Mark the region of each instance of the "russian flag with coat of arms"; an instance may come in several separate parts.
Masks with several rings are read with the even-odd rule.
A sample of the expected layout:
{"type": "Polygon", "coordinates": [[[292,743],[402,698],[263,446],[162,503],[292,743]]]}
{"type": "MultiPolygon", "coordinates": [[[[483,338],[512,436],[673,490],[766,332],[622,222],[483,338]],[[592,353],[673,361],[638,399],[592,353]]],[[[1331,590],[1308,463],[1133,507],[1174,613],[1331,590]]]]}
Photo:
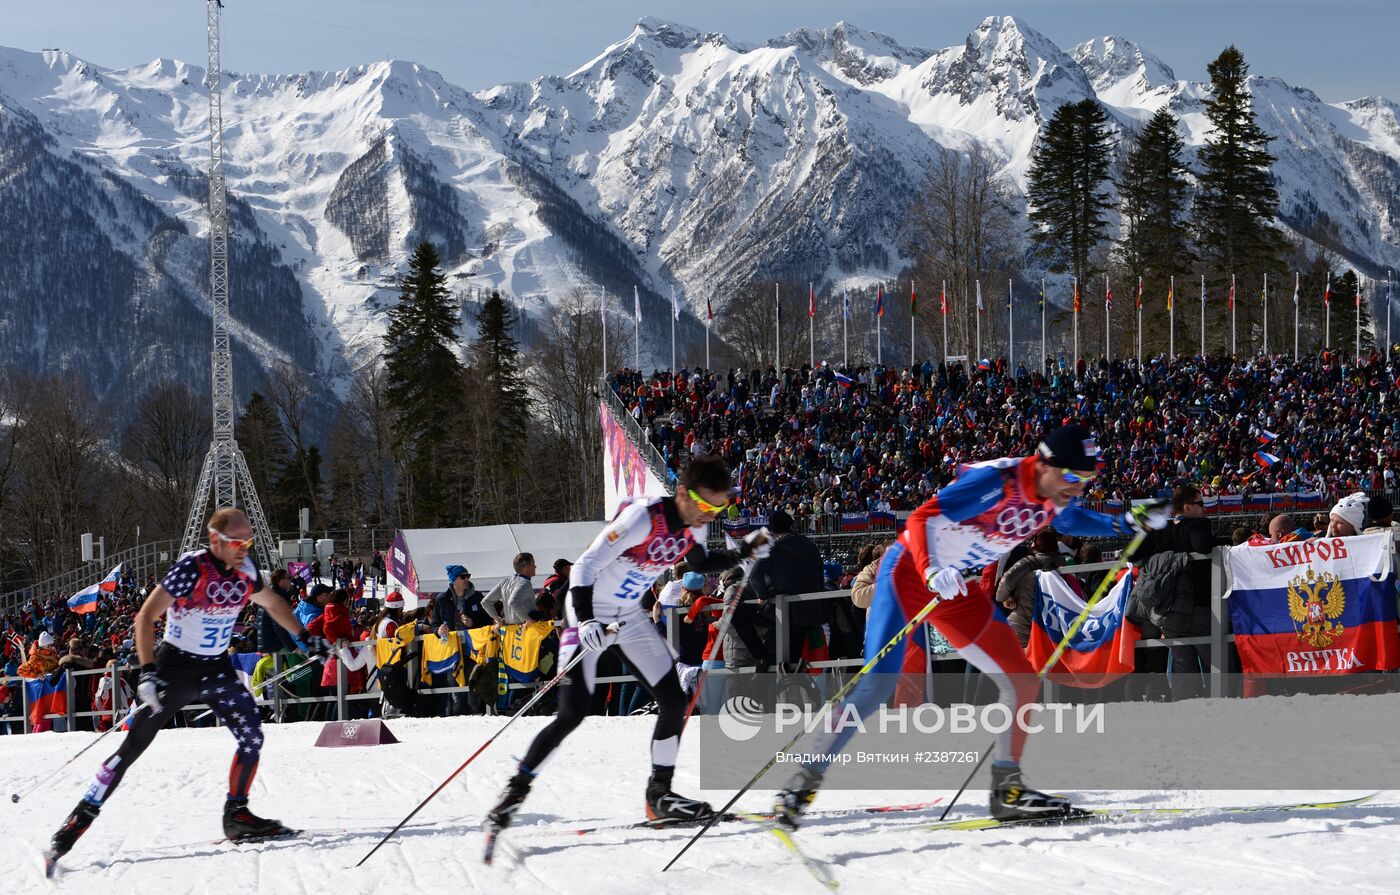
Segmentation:
{"type": "Polygon", "coordinates": [[[1400,669],[1400,645],[1392,563],[1392,535],[1385,533],[1256,546],[1240,545],[1230,549],[1229,564],[1233,585],[1228,597],[1236,645],[1245,673],[1275,675],[1320,675],[1400,669]]]}
{"type": "MultiPolygon", "coordinates": [[[[1133,573],[1124,573],[1110,590],[1093,607],[1048,675],[1052,681],[1080,687],[1101,687],[1133,671],[1135,646],[1140,635],[1137,625],[1127,620],[1125,614],[1133,585],[1133,573]]],[[[1073,622],[1084,609],[1086,602],[1057,571],[1037,571],[1037,590],[1027,651],[1030,662],[1037,669],[1043,668],[1073,622]]]]}

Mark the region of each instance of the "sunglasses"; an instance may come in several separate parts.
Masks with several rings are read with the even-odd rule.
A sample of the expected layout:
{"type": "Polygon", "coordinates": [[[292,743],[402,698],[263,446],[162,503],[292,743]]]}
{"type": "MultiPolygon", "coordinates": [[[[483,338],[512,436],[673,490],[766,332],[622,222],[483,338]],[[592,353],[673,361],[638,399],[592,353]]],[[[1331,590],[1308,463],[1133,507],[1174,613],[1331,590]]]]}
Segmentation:
{"type": "Polygon", "coordinates": [[[237,550],[251,550],[255,542],[255,538],[251,537],[244,539],[236,539],[230,538],[214,529],[210,529],[210,536],[222,541],[237,550]]]}
{"type": "Polygon", "coordinates": [[[1070,484],[1093,481],[1100,474],[1096,471],[1087,472],[1083,471],[1073,471],[1066,469],[1062,471],[1063,480],[1070,484]]]}
{"type": "Polygon", "coordinates": [[[702,513],[716,513],[724,509],[729,505],[728,501],[718,504],[713,504],[706,501],[693,489],[687,489],[687,493],[691,500],[694,501],[702,513]]]}

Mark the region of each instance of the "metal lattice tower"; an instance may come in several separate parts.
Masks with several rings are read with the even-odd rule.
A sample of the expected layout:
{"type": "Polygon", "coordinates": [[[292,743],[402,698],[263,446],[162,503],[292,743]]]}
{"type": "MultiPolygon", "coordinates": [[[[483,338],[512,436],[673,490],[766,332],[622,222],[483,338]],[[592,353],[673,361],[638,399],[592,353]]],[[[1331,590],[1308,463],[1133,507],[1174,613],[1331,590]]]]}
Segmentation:
{"type": "Polygon", "coordinates": [[[182,542],[182,552],[194,550],[204,541],[212,491],[213,507],[241,506],[248,515],[256,538],[256,558],[261,566],[270,570],[278,554],[243,456],[234,437],[234,397],[232,363],[228,330],[229,314],[229,230],[222,130],[221,0],[206,0],[207,7],[209,116],[210,146],[209,188],[210,258],[210,292],[213,333],[211,368],[213,424],[212,440],[194,495],[182,542]]]}

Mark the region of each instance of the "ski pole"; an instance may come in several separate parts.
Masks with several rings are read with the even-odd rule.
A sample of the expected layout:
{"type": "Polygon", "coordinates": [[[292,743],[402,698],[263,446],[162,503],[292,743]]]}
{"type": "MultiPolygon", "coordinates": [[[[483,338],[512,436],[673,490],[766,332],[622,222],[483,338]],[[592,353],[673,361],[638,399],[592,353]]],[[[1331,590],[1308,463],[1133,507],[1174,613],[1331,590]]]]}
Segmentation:
{"type": "MultiPolygon", "coordinates": [[[[1136,535],[1122,553],[1113,567],[1109,569],[1093,594],[1079,614],[1071,623],[1055,650],[1037,674],[1037,680],[1043,680],[1047,673],[1056,664],[1067,647],[1070,640],[1086,620],[1092,608],[1107,592],[1121,570],[1125,568],[1145,538],[1146,530],[1136,535]]],[[[945,819],[949,811],[962,795],[995,747],[995,739],[985,750],[958,790],[945,807],[939,819],[941,821],[945,819]]]]}
{"type": "Polygon", "coordinates": [[[109,734],[125,725],[145,703],[134,703],[123,720],[105,731],[47,776],[34,784],[22,793],[12,793],[11,798],[12,803],[18,803],[23,796],[28,796],[58,775],[61,771],[94,746],[109,734]]]}
{"type": "MultiPolygon", "coordinates": [[[[481,754],[516,721],[527,714],[529,709],[564,678],[589,653],[580,646],[575,654],[556,675],[538,690],[514,715],[480,746],[435,789],[377,843],[355,866],[360,867],[371,857],[476,758],[481,754]]],[[[622,626],[624,622],[615,622],[607,627],[607,632],[615,634],[622,626]]]]}
{"type": "MultiPolygon", "coordinates": [[[[941,601],[941,596],[935,595],[914,616],[825,703],[819,713],[828,711],[848,695],[862,677],[876,666],[880,660],[903,641],[941,601]]],[[[774,752],[774,757],[767,761],[739,791],[735,793],[723,807],[713,815],[673,858],[662,868],[662,872],[668,870],[700,838],[750,789],[774,766],[782,755],[790,751],[807,732],[801,729],[786,745],[774,752]]]]}

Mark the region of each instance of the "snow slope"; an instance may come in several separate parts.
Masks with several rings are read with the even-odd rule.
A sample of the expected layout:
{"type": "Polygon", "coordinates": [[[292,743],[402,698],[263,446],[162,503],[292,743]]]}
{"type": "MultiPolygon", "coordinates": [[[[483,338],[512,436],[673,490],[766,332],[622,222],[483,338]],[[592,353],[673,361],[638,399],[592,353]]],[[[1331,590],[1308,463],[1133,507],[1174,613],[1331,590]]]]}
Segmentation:
{"type": "MultiPolygon", "coordinates": [[[[524,718],[362,868],[353,867],[374,843],[502,723],[500,719],[456,718],[390,722],[402,743],[370,749],[314,749],[319,724],[270,725],[251,805],[257,811],[321,833],[311,840],[236,847],[215,841],[232,738],[219,729],[164,730],[63,865],[66,869],[52,891],[71,893],[289,893],[466,892],[669,893],[799,893],[822,891],[772,838],[737,823],[717,826],[668,873],[658,872],[690,834],[683,831],[610,831],[579,838],[563,832],[580,826],[639,820],[651,718],[590,719],[551,760],[507,837],[525,859],[519,865],[502,854],[493,868],[479,863],[479,822],[543,718],[524,718]]],[[[930,833],[914,828],[936,818],[937,810],[918,814],[816,818],[803,829],[802,843],[834,861],[844,892],[974,893],[979,892],[1393,892],[1400,865],[1400,791],[1390,791],[1363,807],[1326,812],[1213,817],[1207,814],[1108,826],[990,832],[930,833]]],[[[7,893],[50,892],[41,874],[39,851],[83,791],[118,734],[113,734],[44,790],[18,804],[0,803],[6,835],[0,842],[7,893]]],[[[93,733],[0,738],[0,792],[26,787],[93,739],[93,733]]],[[[1291,797],[1281,793],[1189,793],[1170,796],[1115,792],[1079,797],[1085,804],[1255,805],[1291,797]]],[[[915,793],[827,792],[816,807],[829,809],[931,798],[915,793]]],[[[694,737],[684,743],[675,788],[696,793],[694,737]]],[[[984,795],[976,789],[953,816],[976,816],[984,795]]],[[[756,791],[740,804],[761,810],[771,796],[756,791]]],[[[712,802],[730,793],[710,792],[712,802]]]]}

